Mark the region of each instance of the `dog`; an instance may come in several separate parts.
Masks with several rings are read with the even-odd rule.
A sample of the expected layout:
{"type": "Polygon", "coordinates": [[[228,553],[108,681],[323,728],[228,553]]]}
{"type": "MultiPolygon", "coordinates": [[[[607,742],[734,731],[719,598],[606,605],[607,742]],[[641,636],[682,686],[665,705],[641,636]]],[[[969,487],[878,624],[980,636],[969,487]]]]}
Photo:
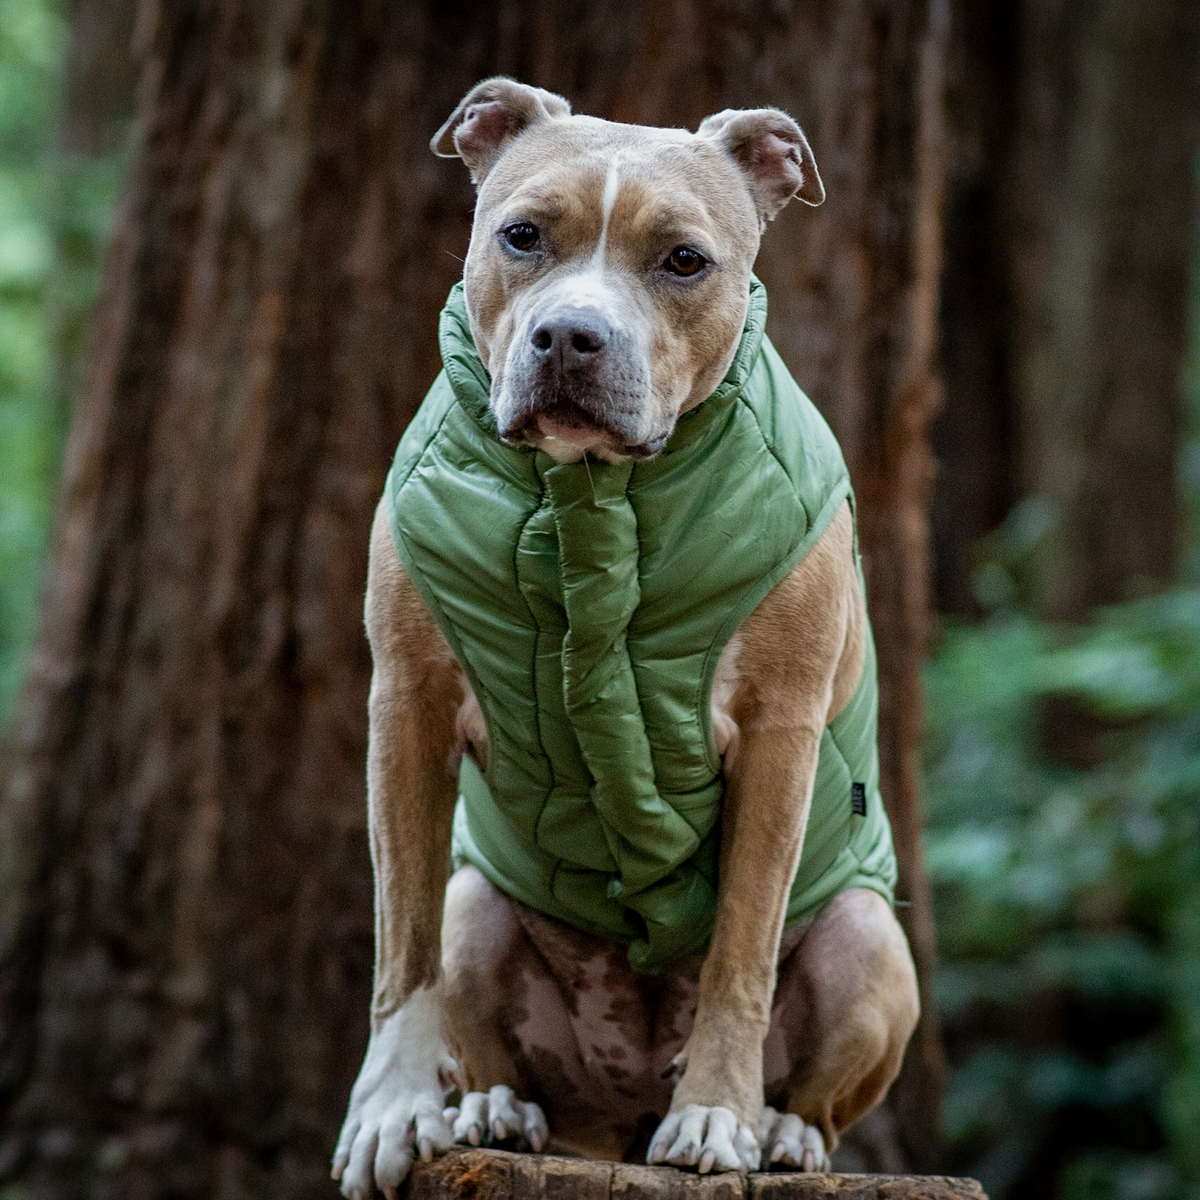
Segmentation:
{"type": "Polygon", "coordinates": [[[877,790],[873,655],[848,481],[836,443],[762,335],[766,299],[751,271],[766,224],[794,197],[815,206],[825,195],[810,147],[796,122],[778,109],[722,111],[690,131],[631,126],[573,114],[562,97],[500,77],[476,85],[433,139],[434,153],[463,159],[479,192],[464,277],[441,318],[444,371],[404,437],[372,530],[365,619],[375,667],[369,699],[368,810],[375,883],[376,959],[370,1040],[332,1163],[345,1197],[395,1196],[412,1163],[460,1143],[513,1145],[713,1171],[826,1170],[839,1134],[886,1095],[919,1015],[915,968],[890,902],[896,863],[877,790]]]}

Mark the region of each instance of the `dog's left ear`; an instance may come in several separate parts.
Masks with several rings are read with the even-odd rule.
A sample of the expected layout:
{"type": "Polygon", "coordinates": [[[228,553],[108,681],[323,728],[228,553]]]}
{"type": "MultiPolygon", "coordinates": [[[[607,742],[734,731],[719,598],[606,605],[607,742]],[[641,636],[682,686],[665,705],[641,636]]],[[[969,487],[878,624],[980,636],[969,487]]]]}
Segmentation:
{"type": "Polygon", "coordinates": [[[470,170],[473,182],[479,186],[499,157],[505,143],[535,123],[552,118],[570,116],[570,104],[562,97],[542,89],[523,84],[504,76],[497,76],[477,84],[463,99],[431,141],[431,150],[440,157],[461,157],[470,170]]]}
{"type": "Polygon", "coordinates": [[[708,117],[700,124],[697,134],[721,145],[734,159],[744,175],[763,225],[774,218],[793,196],[812,206],[820,205],[825,200],[825,191],[810,147],[798,124],[786,112],[773,108],[740,110],[729,109],[708,117]]]}

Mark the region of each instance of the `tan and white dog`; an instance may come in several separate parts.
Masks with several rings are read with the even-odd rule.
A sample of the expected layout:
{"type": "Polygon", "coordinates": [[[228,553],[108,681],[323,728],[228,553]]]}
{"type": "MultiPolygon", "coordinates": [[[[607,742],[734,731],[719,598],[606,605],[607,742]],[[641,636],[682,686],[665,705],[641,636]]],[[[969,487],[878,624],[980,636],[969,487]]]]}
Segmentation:
{"type": "MultiPolygon", "coordinates": [[[[783,928],[786,901],[805,833],[821,731],[854,693],[863,668],[867,620],[854,568],[852,515],[845,504],[811,551],[746,620],[721,657],[711,703],[726,777],[718,913],[709,951],[648,977],[633,973],[623,945],[575,930],[504,895],[470,865],[447,877],[458,763],[464,751],[485,759],[488,735],[460,665],[401,565],[382,505],[372,533],[365,620],[374,659],[368,767],[370,837],[376,878],[376,966],[370,1041],[335,1154],[333,1172],[347,1197],[394,1196],[412,1162],[460,1142],[548,1145],[618,1160],[648,1149],[648,1160],[707,1170],[825,1169],[839,1133],[880,1100],[895,1077],[919,1010],[907,941],[884,899],[865,888],[843,891],[815,917],[783,928]],[[457,1109],[442,1106],[455,1085],[465,1092],[457,1109]]],[[[464,276],[471,332],[492,380],[491,403],[501,435],[570,461],[589,453],[610,460],[657,454],[680,416],[712,393],[729,368],[744,323],[750,275],[765,224],[793,197],[820,204],[824,193],[808,144],[794,120],[776,109],[724,111],[694,132],[617,124],[572,114],[563,98],[501,78],[473,88],[432,141],[436,154],[462,157],[480,191],[464,276]]]]}

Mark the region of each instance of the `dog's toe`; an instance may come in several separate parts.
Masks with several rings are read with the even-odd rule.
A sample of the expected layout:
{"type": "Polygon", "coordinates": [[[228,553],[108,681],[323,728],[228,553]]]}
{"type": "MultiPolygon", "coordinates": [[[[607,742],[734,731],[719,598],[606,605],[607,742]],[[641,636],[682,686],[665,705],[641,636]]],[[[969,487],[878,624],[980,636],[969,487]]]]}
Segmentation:
{"type": "MultiPolygon", "coordinates": [[[[481,1145],[488,1129],[488,1092],[469,1092],[464,1094],[453,1119],[452,1133],[456,1143],[477,1146],[481,1145]]],[[[445,1114],[448,1118],[453,1110],[447,1109],[445,1114]]]]}
{"type": "Polygon", "coordinates": [[[340,1181],[342,1194],[349,1200],[368,1200],[373,1192],[373,1168],[378,1145],[378,1129],[368,1128],[360,1129],[351,1147],[348,1162],[341,1175],[340,1181]]]}
{"type": "Polygon", "coordinates": [[[805,1148],[803,1163],[803,1169],[807,1171],[829,1173],[832,1168],[830,1158],[827,1152],[822,1134],[815,1126],[806,1125],[802,1137],[805,1148]]]}
{"type": "Polygon", "coordinates": [[[700,1106],[688,1106],[683,1112],[678,1133],[665,1157],[668,1163],[680,1167],[697,1165],[701,1154],[701,1148],[704,1143],[709,1110],[700,1106]]]}
{"type": "MultiPolygon", "coordinates": [[[[374,1178],[376,1186],[390,1200],[394,1200],[400,1183],[406,1176],[412,1164],[413,1152],[405,1131],[397,1125],[385,1125],[380,1128],[377,1147],[374,1159],[374,1178]]],[[[373,1194],[369,1188],[366,1195],[373,1194]]]]}
{"type": "Polygon", "coordinates": [[[523,1113],[517,1110],[520,1103],[511,1088],[503,1085],[496,1085],[490,1091],[488,1097],[488,1108],[491,1138],[495,1141],[502,1141],[512,1138],[520,1137],[524,1132],[524,1122],[523,1113]]]}
{"type": "Polygon", "coordinates": [[[650,1143],[647,1153],[647,1163],[653,1165],[667,1161],[667,1155],[675,1144],[682,1121],[682,1113],[669,1113],[659,1125],[650,1143]]]}

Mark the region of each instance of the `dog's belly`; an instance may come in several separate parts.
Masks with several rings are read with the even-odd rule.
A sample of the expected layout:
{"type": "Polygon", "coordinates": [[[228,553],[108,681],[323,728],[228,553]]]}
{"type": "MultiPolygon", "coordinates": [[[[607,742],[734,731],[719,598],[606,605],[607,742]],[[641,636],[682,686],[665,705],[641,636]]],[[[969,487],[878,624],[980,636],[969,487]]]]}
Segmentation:
{"type": "MultiPolygon", "coordinates": [[[[672,1060],[680,1053],[691,1030],[696,1009],[702,955],[677,960],[655,975],[639,975],[630,967],[625,945],[577,930],[505,896],[526,938],[525,952],[513,961],[511,1003],[508,1007],[510,1048],[547,1111],[556,1114],[556,1130],[610,1128],[618,1141],[639,1147],[668,1109],[676,1077],[672,1060]]],[[[785,957],[800,942],[808,921],[785,929],[780,957],[785,957]]]]}
{"type": "Polygon", "coordinates": [[[629,1112],[634,1120],[643,1112],[665,1112],[673,1086],[671,1061],[681,1050],[692,1025],[697,999],[697,984],[702,958],[697,955],[675,963],[655,976],[638,975],[629,967],[625,945],[574,929],[517,902],[512,902],[519,921],[540,960],[542,986],[554,986],[566,1010],[570,1045],[543,1045],[547,1031],[538,1018],[539,1006],[531,1004],[529,1017],[513,1029],[527,1058],[550,1053],[567,1061],[573,1058],[585,1072],[594,1102],[608,1113],[629,1112]]]}

